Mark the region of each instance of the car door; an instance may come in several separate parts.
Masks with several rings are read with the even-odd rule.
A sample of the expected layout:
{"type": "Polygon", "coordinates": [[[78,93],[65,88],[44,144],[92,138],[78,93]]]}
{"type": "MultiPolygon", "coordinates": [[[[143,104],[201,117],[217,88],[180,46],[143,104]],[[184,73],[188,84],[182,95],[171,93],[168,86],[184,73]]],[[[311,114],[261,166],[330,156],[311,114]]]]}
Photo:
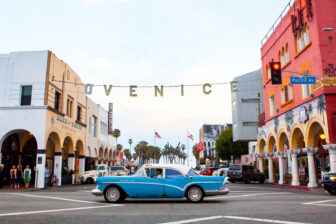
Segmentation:
{"type": "MultiPolygon", "coordinates": [[[[161,178],[156,175],[156,171],[159,169],[147,168],[146,169],[146,177],[142,177],[141,179],[138,179],[136,194],[137,197],[148,198],[159,198],[164,196],[164,188],[165,182],[164,178],[161,177],[161,178]]],[[[161,170],[160,168],[161,172],[162,174],[162,168],[161,170]]]]}
{"type": "Polygon", "coordinates": [[[166,168],[165,171],[165,192],[164,192],[167,198],[168,197],[175,198],[184,197],[185,190],[187,186],[191,181],[191,177],[186,176],[184,175],[179,171],[174,169],[166,168]]]}

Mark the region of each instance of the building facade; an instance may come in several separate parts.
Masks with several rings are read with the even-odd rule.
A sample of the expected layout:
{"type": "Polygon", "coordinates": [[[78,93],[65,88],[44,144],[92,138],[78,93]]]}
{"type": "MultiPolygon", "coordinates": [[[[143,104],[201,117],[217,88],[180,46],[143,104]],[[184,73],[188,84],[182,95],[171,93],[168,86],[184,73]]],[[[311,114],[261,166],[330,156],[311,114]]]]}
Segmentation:
{"type": "Polygon", "coordinates": [[[259,168],[267,173],[269,182],[277,182],[281,184],[288,182],[295,186],[300,185],[306,185],[310,187],[316,187],[321,180],[323,173],[330,171],[336,172],[336,134],[335,130],[336,118],[335,114],[336,108],[336,88],[329,84],[335,84],[336,71],[334,68],[336,60],[336,32],[329,33],[322,30],[327,27],[336,27],[336,16],[335,12],[336,2],[332,0],[308,0],[306,1],[290,1],[284,12],[262,41],[261,54],[265,109],[264,120],[258,131],[258,140],[256,150],[256,155],[259,159],[259,168]],[[271,85],[270,62],[280,61],[282,69],[282,85],[271,85]],[[315,85],[291,85],[290,76],[302,76],[299,74],[308,75],[315,75],[319,79],[315,85]]]}
{"type": "Polygon", "coordinates": [[[86,113],[86,97],[84,93],[84,86],[79,77],[68,65],[59,59],[51,51],[37,51],[35,52],[16,52],[0,55],[0,80],[1,85],[0,112],[0,132],[1,160],[8,174],[11,166],[20,164],[24,167],[28,164],[33,171],[32,183],[38,188],[43,188],[45,171],[47,167],[51,175],[55,175],[58,180],[58,185],[62,185],[62,168],[66,167],[76,174],[84,171],[85,155],[86,113]]]}
{"type": "Polygon", "coordinates": [[[199,131],[199,141],[204,143],[204,159],[205,163],[207,160],[207,158],[210,163],[215,163],[216,157],[216,153],[215,148],[216,144],[216,140],[222,131],[226,129],[231,126],[231,124],[219,125],[215,125],[203,124],[199,131]]]}
{"type": "Polygon", "coordinates": [[[234,78],[233,82],[234,84],[234,88],[232,88],[232,94],[231,98],[232,106],[232,121],[233,141],[244,141],[242,142],[257,141],[258,121],[258,117],[260,113],[264,112],[262,80],[262,75],[261,70],[257,70],[238,77],[234,78]]]}

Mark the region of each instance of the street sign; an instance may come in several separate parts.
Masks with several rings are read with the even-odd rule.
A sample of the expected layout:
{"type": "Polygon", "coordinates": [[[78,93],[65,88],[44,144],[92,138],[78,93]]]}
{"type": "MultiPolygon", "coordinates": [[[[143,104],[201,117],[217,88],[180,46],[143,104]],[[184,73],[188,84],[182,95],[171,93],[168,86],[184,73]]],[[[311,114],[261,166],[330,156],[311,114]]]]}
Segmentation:
{"type": "Polygon", "coordinates": [[[290,77],[290,83],[293,84],[316,84],[316,77],[310,76],[308,77],[290,77]]]}

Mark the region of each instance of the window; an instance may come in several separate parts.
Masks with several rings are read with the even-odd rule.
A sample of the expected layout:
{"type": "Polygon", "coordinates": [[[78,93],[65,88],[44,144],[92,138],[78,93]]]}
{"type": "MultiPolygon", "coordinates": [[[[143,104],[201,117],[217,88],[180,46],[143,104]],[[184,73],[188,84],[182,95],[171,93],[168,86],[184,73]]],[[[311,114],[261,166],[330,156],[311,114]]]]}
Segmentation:
{"type": "Polygon", "coordinates": [[[269,98],[270,112],[270,116],[273,116],[275,113],[275,100],[274,95],[269,98]]]}
{"type": "Polygon", "coordinates": [[[254,127],[258,126],[258,122],[242,122],[242,125],[246,127],[254,127]]]}
{"type": "Polygon", "coordinates": [[[56,90],[55,94],[54,109],[59,110],[60,100],[60,98],[61,94],[57,91],[56,90]]]}
{"type": "Polygon", "coordinates": [[[189,177],[198,176],[198,174],[194,171],[191,169],[188,171],[188,175],[189,177]]]}
{"type": "Polygon", "coordinates": [[[107,135],[108,132],[108,128],[107,124],[102,121],[100,123],[100,134],[105,135],[107,135]]]}
{"type": "Polygon", "coordinates": [[[310,42],[309,33],[309,27],[307,23],[306,23],[303,30],[299,32],[296,38],[296,45],[297,53],[301,52],[310,42]]]}
{"type": "Polygon", "coordinates": [[[271,77],[271,69],[269,64],[267,65],[266,66],[266,81],[268,81],[271,77]]]}
{"type": "MultiPolygon", "coordinates": [[[[310,96],[312,92],[311,91],[311,86],[309,85],[301,85],[302,91],[302,99],[304,99],[310,96]]],[[[310,72],[308,71],[303,74],[307,75],[310,75],[310,72]]]]}
{"type": "Polygon", "coordinates": [[[281,104],[284,104],[293,99],[292,92],[292,85],[286,85],[285,87],[281,89],[281,104]]]}
{"type": "Polygon", "coordinates": [[[21,103],[22,107],[24,105],[31,105],[32,91],[32,87],[31,85],[29,86],[21,86],[21,103]]]}
{"type": "Polygon", "coordinates": [[[170,169],[166,169],[166,178],[173,178],[180,177],[183,176],[181,177],[185,176],[176,170],[170,169]]]}
{"type": "Polygon", "coordinates": [[[97,116],[96,118],[93,114],[92,116],[91,129],[91,136],[96,137],[96,132],[97,120],[97,116]]]}
{"type": "Polygon", "coordinates": [[[82,109],[80,106],[77,106],[77,121],[81,121],[81,117],[82,109]]]}
{"type": "Polygon", "coordinates": [[[73,106],[73,100],[69,98],[67,100],[67,108],[66,115],[70,117],[72,117],[72,113],[73,109],[72,110],[73,106]]]}

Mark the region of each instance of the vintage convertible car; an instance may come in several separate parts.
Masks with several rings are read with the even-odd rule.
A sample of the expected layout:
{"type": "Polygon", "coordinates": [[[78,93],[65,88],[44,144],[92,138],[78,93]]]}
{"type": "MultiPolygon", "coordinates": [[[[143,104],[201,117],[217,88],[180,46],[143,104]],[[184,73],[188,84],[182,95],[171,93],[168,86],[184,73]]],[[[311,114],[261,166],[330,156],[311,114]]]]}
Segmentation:
{"type": "Polygon", "coordinates": [[[146,164],[137,170],[135,174],[131,176],[110,176],[98,177],[96,181],[97,187],[92,190],[92,194],[98,196],[104,196],[105,200],[110,203],[119,202],[128,197],[131,198],[181,198],[186,197],[189,202],[199,202],[203,200],[204,196],[224,195],[229,193],[229,189],[226,186],[227,177],[221,176],[203,176],[198,174],[189,167],[181,165],[169,164],[146,164]]]}

